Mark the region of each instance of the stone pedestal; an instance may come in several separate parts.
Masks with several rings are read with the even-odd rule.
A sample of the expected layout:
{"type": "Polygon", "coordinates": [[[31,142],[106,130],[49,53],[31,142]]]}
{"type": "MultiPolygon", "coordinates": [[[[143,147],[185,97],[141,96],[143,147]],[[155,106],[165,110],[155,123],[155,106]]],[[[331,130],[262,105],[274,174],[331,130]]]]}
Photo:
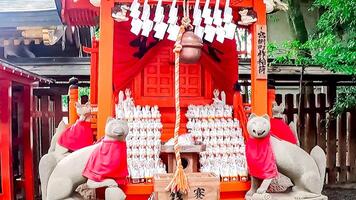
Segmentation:
{"type": "MultiPolygon", "coordinates": [[[[291,193],[271,193],[272,199],[273,200],[291,200],[296,199],[298,198],[293,198],[293,192],[291,193]]],[[[321,196],[313,198],[305,198],[308,200],[328,200],[328,197],[324,196],[325,195],[321,195],[321,196]]]]}
{"type": "Polygon", "coordinates": [[[291,193],[271,193],[259,194],[255,193],[252,198],[245,198],[248,200],[305,200],[328,200],[328,197],[321,195],[317,197],[311,198],[298,198],[301,196],[297,194],[299,193],[293,192],[289,192],[291,193]]]}

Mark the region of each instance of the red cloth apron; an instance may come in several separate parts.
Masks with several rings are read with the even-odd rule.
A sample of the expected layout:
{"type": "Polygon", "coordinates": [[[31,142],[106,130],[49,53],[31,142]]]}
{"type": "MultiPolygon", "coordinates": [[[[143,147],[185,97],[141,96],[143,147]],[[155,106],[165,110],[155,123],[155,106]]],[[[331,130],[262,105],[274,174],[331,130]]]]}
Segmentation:
{"type": "Polygon", "coordinates": [[[91,180],[95,181],[100,182],[106,179],[113,179],[120,185],[128,184],[127,183],[128,170],[127,163],[127,155],[126,142],[122,141],[116,141],[104,139],[99,143],[99,145],[93,152],[90,157],[82,174],[85,178],[86,177],[91,180]]]}
{"type": "Polygon", "coordinates": [[[271,127],[270,131],[272,135],[282,140],[284,140],[293,144],[297,144],[297,139],[295,136],[295,135],[287,124],[281,119],[275,118],[271,118],[270,121],[271,127]]]}
{"type": "Polygon", "coordinates": [[[267,179],[276,177],[278,174],[276,163],[273,151],[271,146],[270,139],[270,135],[269,135],[264,138],[258,139],[250,137],[247,141],[246,144],[246,156],[248,167],[249,174],[254,177],[261,179],[267,179]]]}
{"type": "Polygon", "coordinates": [[[94,140],[93,139],[93,133],[91,127],[91,123],[85,121],[77,120],[76,123],[66,129],[61,135],[58,140],[58,143],[62,146],[72,151],[76,151],[77,150],[93,144],[94,140]]]}

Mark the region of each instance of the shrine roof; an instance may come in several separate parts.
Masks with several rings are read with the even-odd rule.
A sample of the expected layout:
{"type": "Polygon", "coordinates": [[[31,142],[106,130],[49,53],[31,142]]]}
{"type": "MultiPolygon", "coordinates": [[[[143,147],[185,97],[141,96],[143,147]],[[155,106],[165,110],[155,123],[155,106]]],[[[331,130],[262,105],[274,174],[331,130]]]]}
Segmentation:
{"type": "Polygon", "coordinates": [[[62,25],[61,18],[60,18],[58,10],[60,10],[60,4],[55,4],[58,2],[55,0],[0,0],[0,28],[6,27],[33,26],[39,27],[48,26],[55,26],[62,25]]]}
{"type": "Polygon", "coordinates": [[[7,61],[0,59],[0,72],[3,71],[3,72],[12,73],[16,75],[16,76],[20,76],[26,79],[30,80],[34,81],[32,82],[38,81],[42,83],[47,83],[49,84],[53,82],[52,80],[39,75],[29,71],[21,68],[7,61]]]}

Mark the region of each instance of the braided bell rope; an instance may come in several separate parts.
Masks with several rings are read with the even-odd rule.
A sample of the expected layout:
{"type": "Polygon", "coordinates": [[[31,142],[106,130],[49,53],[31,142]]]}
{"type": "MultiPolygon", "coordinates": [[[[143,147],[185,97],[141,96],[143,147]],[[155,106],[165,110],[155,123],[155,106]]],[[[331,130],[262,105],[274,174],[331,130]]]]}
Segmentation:
{"type": "Polygon", "coordinates": [[[186,5],[188,1],[184,1],[183,6],[184,16],[182,19],[180,28],[179,33],[176,40],[173,51],[175,55],[175,108],[176,116],[175,120],[174,137],[174,148],[176,160],[176,170],[172,179],[168,186],[166,188],[167,191],[176,192],[187,193],[189,187],[187,177],[184,171],[181,160],[180,151],[180,147],[178,143],[180,124],[180,95],[179,91],[180,85],[179,81],[180,73],[180,53],[182,49],[181,41],[183,35],[185,31],[192,28],[190,22],[188,10],[186,5]]]}

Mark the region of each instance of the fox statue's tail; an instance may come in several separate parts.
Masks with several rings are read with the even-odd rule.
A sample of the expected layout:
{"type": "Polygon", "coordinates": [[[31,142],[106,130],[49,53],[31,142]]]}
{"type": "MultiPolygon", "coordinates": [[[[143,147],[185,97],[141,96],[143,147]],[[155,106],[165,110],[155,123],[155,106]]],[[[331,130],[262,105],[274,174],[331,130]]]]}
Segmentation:
{"type": "Polygon", "coordinates": [[[39,174],[41,185],[42,196],[42,200],[46,200],[47,198],[47,186],[49,178],[57,164],[57,160],[54,154],[56,147],[57,141],[60,134],[64,131],[66,127],[65,122],[61,121],[56,129],[56,132],[52,138],[50,147],[47,154],[43,155],[39,163],[39,174]]]}
{"type": "Polygon", "coordinates": [[[323,185],[325,180],[326,166],[326,156],[324,152],[321,147],[317,146],[315,146],[311,151],[310,155],[311,155],[312,159],[313,158],[316,163],[319,170],[320,178],[320,179],[322,182],[323,185]]]}

